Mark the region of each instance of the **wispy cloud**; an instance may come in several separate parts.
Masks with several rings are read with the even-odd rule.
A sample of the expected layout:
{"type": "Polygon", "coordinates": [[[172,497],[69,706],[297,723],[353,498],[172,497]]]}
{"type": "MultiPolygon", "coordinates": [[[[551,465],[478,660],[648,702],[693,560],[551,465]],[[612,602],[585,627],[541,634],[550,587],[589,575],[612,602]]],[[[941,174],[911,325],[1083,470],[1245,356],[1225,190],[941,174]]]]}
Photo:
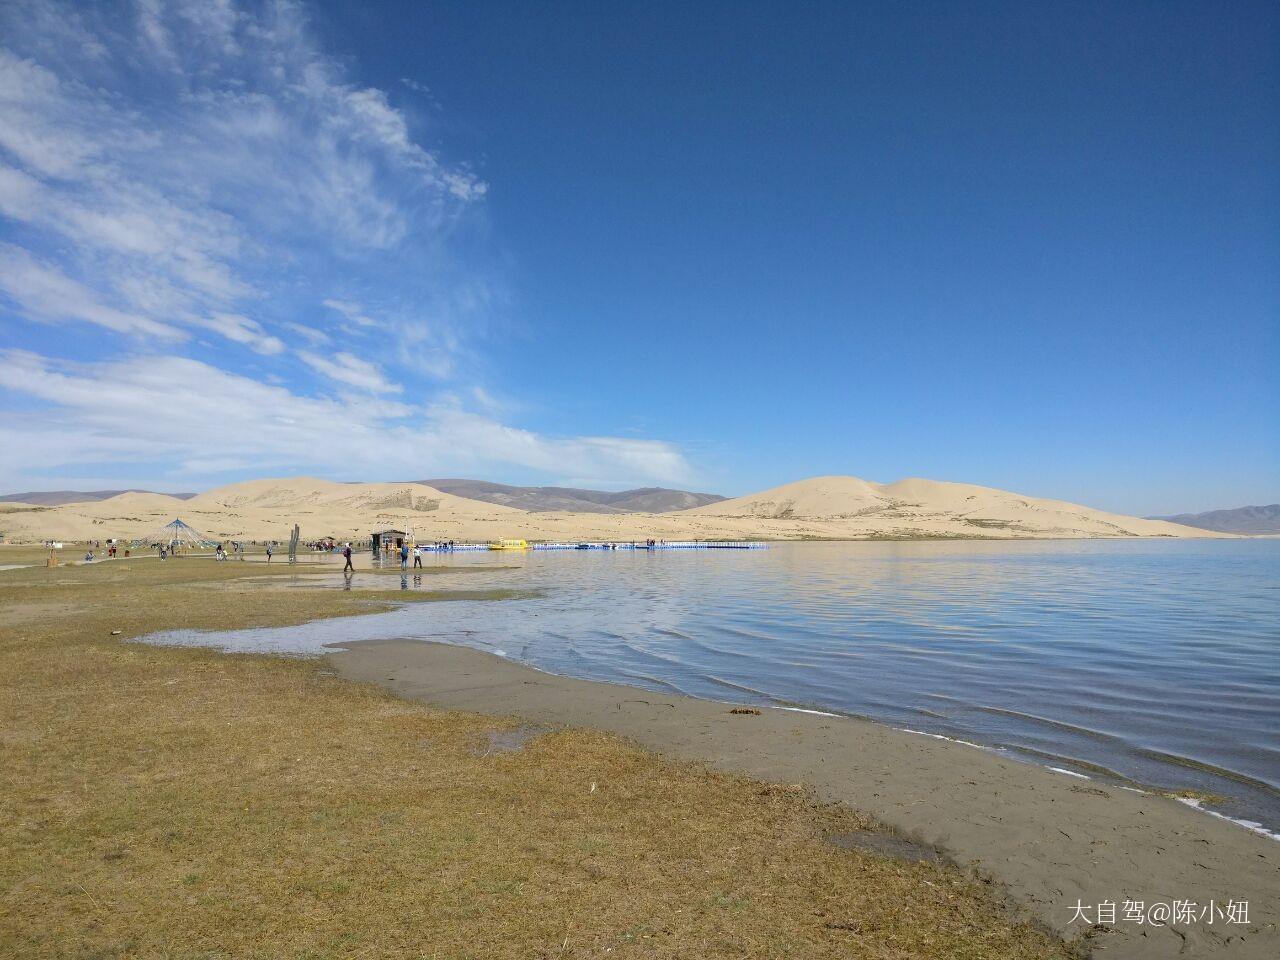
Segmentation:
{"type": "MultiPolygon", "coordinates": [[[[188,358],[165,356],[86,364],[59,361],[27,351],[0,351],[0,387],[46,404],[38,411],[0,415],[0,441],[6,450],[18,449],[43,468],[96,472],[104,464],[164,460],[180,471],[211,475],[252,463],[257,472],[315,473],[346,478],[409,476],[460,466],[478,470],[511,464],[554,474],[574,473],[593,477],[642,476],[665,482],[686,482],[691,470],[678,450],[663,442],[585,437],[557,438],[507,426],[449,403],[418,406],[368,395],[308,397],[188,358]]],[[[28,468],[10,461],[0,469],[0,483],[16,485],[28,468]]]]}
{"type": "MultiPolygon", "coordinates": [[[[484,195],[485,184],[413,142],[406,117],[391,106],[385,93],[348,82],[336,63],[320,54],[309,38],[302,9],[288,3],[269,4],[255,17],[226,4],[195,1],[98,8],[96,17],[63,5],[39,2],[9,6],[3,30],[28,50],[0,49],[0,213],[28,228],[31,245],[71,245],[66,270],[108,305],[164,323],[240,331],[209,320],[215,312],[249,314],[272,295],[277,279],[296,280],[311,260],[328,259],[339,245],[352,255],[395,248],[416,229],[438,230],[466,204],[484,195]],[[73,41],[58,45],[29,27],[64,18],[77,26],[73,41]]],[[[35,309],[18,291],[10,293],[19,309],[35,309]]],[[[373,322],[358,313],[348,316],[361,324],[373,322]]]]}
{"type": "Polygon", "coordinates": [[[153,320],[146,316],[120,310],[102,302],[94,291],[66,275],[55,265],[35,258],[22,248],[8,244],[0,244],[0,291],[21,305],[30,316],[49,321],[82,321],[98,325],[117,332],[143,334],[170,340],[182,339],[186,336],[173,326],[153,320]]]}
{"type": "Polygon", "coordinates": [[[323,305],[338,313],[348,320],[361,326],[370,327],[377,327],[377,322],[366,315],[360,305],[352,302],[328,298],[323,301],[323,305]]]}
{"type": "Polygon", "coordinates": [[[246,345],[258,353],[266,355],[280,354],[286,349],[282,340],[267,333],[259,322],[237,314],[217,312],[195,322],[199,325],[220,334],[229,340],[246,345]]]}
{"type": "Polygon", "coordinates": [[[293,321],[285,321],[283,325],[287,329],[300,336],[312,346],[324,345],[330,342],[330,336],[323,331],[311,326],[293,321]]]}
{"type": "Polygon", "coordinates": [[[340,352],[331,356],[322,356],[309,351],[299,351],[298,355],[307,365],[330,379],[374,393],[400,393],[403,388],[387,379],[377,364],[362,359],[346,352],[340,352]]]}
{"type": "MultiPolygon", "coordinates": [[[[456,257],[452,240],[482,203],[488,187],[465,163],[448,160],[432,145],[429,118],[407,112],[389,93],[358,82],[344,63],[317,46],[303,5],[279,0],[243,7],[229,0],[134,0],[88,5],[43,0],[0,5],[0,328],[16,351],[0,383],[23,402],[23,415],[0,415],[11,474],[30,462],[70,469],[77,463],[169,465],[254,462],[288,452],[272,469],[316,467],[314,450],[337,449],[350,459],[381,460],[390,434],[410,465],[457,469],[502,463],[592,475],[668,479],[688,470],[678,452],[664,444],[596,438],[550,438],[499,423],[475,372],[483,331],[503,298],[486,264],[456,257]],[[417,407],[391,401],[411,382],[417,407]]],[[[395,85],[411,103],[423,100],[414,84],[395,85]]]]}

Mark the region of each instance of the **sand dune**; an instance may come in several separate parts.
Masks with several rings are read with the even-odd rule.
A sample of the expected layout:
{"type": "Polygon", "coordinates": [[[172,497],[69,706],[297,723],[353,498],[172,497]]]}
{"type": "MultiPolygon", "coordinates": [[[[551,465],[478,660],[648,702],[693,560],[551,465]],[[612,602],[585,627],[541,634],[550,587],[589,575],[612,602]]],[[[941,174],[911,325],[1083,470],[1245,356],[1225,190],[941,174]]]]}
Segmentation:
{"type": "Polygon", "coordinates": [[[131,492],[100,501],[45,507],[11,504],[0,515],[0,529],[11,542],[145,537],[177,516],[215,539],[286,540],[293,524],[298,522],[305,538],[363,539],[374,529],[411,529],[419,539],[486,540],[518,536],[533,540],[756,539],[966,538],[1168,536],[1217,536],[1210,532],[1167,522],[1115,515],[1078,505],[966,484],[912,479],[884,485],[844,475],[807,479],[758,493],[678,512],[650,514],[537,513],[451,495],[416,482],[350,484],[303,477],[252,480],[214,489],[184,500],[160,494],[131,492]]]}
{"type": "Polygon", "coordinates": [[[696,508],[686,512],[704,516],[748,517],[783,519],[794,517],[815,518],[852,517],[867,511],[883,508],[891,501],[878,490],[878,485],[850,476],[823,476],[795,482],[743,497],[735,498],[696,508]]]}
{"type": "Polygon", "coordinates": [[[873,483],[854,477],[835,476],[814,478],[686,512],[690,514],[792,520],[840,521],[870,530],[917,529],[924,531],[984,531],[991,535],[1026,536],[1191,536],[1189,529],[1175,524],[1107,513],[1067,502],[1032,497],[976,485],[911,478],[888,484],[873,483]]]}

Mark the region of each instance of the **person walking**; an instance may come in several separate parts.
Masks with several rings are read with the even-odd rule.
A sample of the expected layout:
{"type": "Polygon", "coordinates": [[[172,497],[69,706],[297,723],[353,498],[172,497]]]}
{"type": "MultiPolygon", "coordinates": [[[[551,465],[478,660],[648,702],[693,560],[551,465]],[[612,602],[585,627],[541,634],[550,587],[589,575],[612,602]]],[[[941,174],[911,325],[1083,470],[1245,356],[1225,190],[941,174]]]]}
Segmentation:
{"type": "Polygon", "coordinates": [[[414,567],[419,569],[423,568],[422,557],[423,548],[417,544],[414,549],[414,567]]]}
{"type": "Polygon", "coordinates": [[[266,546],[266,552],[267,562],[270,563],[273,555],[273,550],[272,546],[269,542],[266,546]]]}
{"type": "Polygon", "coordinates": [[[352,561],[352,550],[349,542],[345,544],[342,554],[345,559],[344,574],[348,571],[354,572],[354,569],[352,561]]]}
{"type": "Polygon", "coordinates": [[[402,571],[407,571],[408,567],[409,548],[407,543],[402,543],[400,549],[400,561],[402,571]]]}

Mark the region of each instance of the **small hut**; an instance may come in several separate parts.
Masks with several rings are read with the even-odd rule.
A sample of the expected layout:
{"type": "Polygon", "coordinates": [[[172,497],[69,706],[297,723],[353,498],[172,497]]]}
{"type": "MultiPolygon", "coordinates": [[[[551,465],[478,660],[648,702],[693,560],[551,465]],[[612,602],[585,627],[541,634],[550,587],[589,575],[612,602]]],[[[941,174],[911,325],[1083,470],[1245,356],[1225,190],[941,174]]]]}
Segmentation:
{"type": "Polygon", "coordinates": [[[408,535],[406,531],[394,529],[387,529],[372,532],[371,536],[372,544],[372,551],[375,556],[384,553],[388,553],[393,550],[398,550],[406,541],[408,535]]]}

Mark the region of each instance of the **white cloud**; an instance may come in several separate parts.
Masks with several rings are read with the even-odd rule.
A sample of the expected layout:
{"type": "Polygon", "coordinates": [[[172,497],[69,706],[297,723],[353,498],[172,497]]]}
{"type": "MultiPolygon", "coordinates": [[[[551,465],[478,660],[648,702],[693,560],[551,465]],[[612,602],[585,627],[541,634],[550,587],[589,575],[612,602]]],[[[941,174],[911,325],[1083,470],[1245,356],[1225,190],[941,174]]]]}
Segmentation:
{"type": "Polygon", "coordinates": [[[0,243],[0,291],[13,300],[21,311],[30,316],[45,321],[74,320],[87,322],[121,333],[154,336],[170,340],[182,340],[186,334],[174,327],[104,304],[99,294],[67,276],[52,264],[38,260],[21,248],[0,243]]]}
{"type": "Polygon", "coordinates": [[[308,365],[328,378],[375,393],[400,393],[403,388],[387,379],[380,368],[376,364],[361,359],[347,352],[340,352],[331,356],[321,356],[311,352],[299,350],[297,355],[308,365]]]}
{"type": "Polygon", "coordinates": [[[350,475],[352,464],[375,464],[388,475],[511,464],[563,474],[673,480],[688,473],[681,454],[667,444],[606,438],[554,438],[498,423],[498,409],[472,372],[485,369],[476,344],[503,304],[501,287],[473,249],[463,261],[451,241],[488,188],[465,164],[448,161],[427,144],[425,118],[401,109],[390,94],[355,80],[342,60],[318,48],[302,6],[285,0],[243,6],[228,0],[106,0],[101,4],[27,0],[0,6],[0,308],[0,317],[38,352],[8,352],[0,383],[23,397],[23,415],[0,414],[3,471],[92,464],[101,476],[121,464],[159,472],[183,464],[195,474],[261,462],[273,471],[308,470],[350,475]],[[82,366],[57,359],[72,324],[90,324],[119,336],[94,337],[80,354],[113,343],[97,361],[82,366]],[[418,407],[397,401],[411,382],[418,407]]]}
{"type": "MultiPolygon", "coordinates": [[[[314,268],[327,283],[333,272],[303,259],[349,258],[396,247],[417,229],[430,236],[486,191],[483,183],[415,142],[407,119],[381,91],[349,82],[341,65],[315,48],[302,7],[286,2],[268,3],[251,14],[224,0],[149,0],[87,9],[47,0],[0,8],[0,214],[33,231],[19,242],[33,253],[58,247],[66,277],[110,294],[122,311],[166,324],[226,330],[234,341],[260,351],[272,341],[246,335],[244,326],[209,321],[217,314],[257,314],[247,303],[271,296],[273,286],[314,268]]],[[[354,322],[373,323],[358,311],[354,322]]]]}
{"type": "Polygon", "coordinates": [[[287,321],[282,325],[301,336],[314,347],[329,343],[331,339],[329,335],[323,331],[308,325],[291,321],[287,321]]]}
{"type": "Polygon", "coordinates": [[[123,133],[110,115],[100,115],[95,104],[74,105],[56,74],[29,59],[22,58],[0,48],[0,145],[39,175],[66,178],[84,173],[102,148],[123,143],[123,133]]]}
{"type": "Polygon", "coordinates": [[[251,319],[240,315],[227,313],[215,313],[199,321],[198,324],[220,334],[230,340],[247,345],[256,352],[266,355],[281,354],[285,349],[285,344],[278,338],[266,333],[261,324],[251,319]]]}
{"type": "Polygon", "coordinates": [[[551,440],[538,433],[502,424],[489,418],[454,407],[436,404],[429,409],[429,417],[442,434],[467,438],[467,448],[470,456],[489,462],[513,462],[544,472],[583,472],[598,476],[644,477],[679,483],[688,478],[690,470],[682,454],[673,446],[664,442],[604,437],[577,437],[551,440]]]}
{"type": "Polygon", "coordinates": [[[361,326],[374,327],[378,325],[376,321],[366,315],[359,304],[330,298],[323,301],[323,305],[339,313],[348,320],[361,326]]]}
{"type": "Polygon", "coordinates": [[[17,489],[29,473],[92,469],[102,462],[128,466],[165,461],[189,466],[192,479],[252,463],[254,473],[309,473],[345,478],[367,476],[372,464],[378,476],[411,476],[460,467],[474,469],[513,464],[540,471],[607,478],[676,483],[687,481],[690,471],[679,451],[665,443],[601,437],[556,438],[509,427],[446,404],[420,408],[363,394],[355,399],[306,397],[181,356],[139,357],[110,363],[69,364],[26,351],[0,351],[0,387],[47,404],[40,412],[0,412],[0,443],[9,455],[0,468],[0,484],[17,489]]]}

